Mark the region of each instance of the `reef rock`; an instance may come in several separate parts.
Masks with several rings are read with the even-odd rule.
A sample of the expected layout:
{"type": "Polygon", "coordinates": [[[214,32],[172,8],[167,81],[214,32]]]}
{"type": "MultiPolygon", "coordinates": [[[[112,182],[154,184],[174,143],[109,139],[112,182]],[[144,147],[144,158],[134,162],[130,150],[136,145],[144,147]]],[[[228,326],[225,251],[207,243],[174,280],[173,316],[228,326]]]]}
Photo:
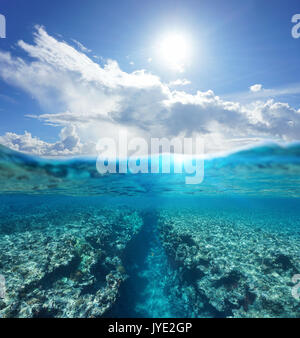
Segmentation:
{"type": "MultiPolygon", "coordinates": [[[[41,207],[38,214],[31,216],[27,223],[20,219],[20,225],[16,224],[12,231],[7,231],[8,227],[0,227],[0,273],[5,277],[6,285],[6,295],[0,304],[0,317],[98,317],[104,315],[117,299],[120,285],[127,277],[122,261],[124,250],[129,242],[139,231],[142,221],[136,212],[104,209],[89,210],[89,208],[74,210],[67,213],[47,212],[41,207]],[[41,218],[45,221],[45,226],[38,228],[35,224],[41,224],[41,218]]],[[[1,223],[6,223],[2,218],[1,223]]],[[[9,214],[7,219],[11,221],[9,214]]]]}
{"type": "MultiPolygon", "coordinates": [[[[265,226],[260,228],[260,215],[251,216],[236,213],[227,215],[216,210],[212,213],[198,212],[194,210],[177,211],[161,210],[159,217],[159,226],[162,242],[171,262],[180,273],[182,294],[190,306],[189,315],[195,317],[202,316],[206,312],[209,317],[300,317],[299,301],[292,297],[291,291],[293,286],[291,282],[292,276],[300,271],[300,242],[297,234],[275,230],[274,226],[269,228],[267,218],[261,218],[261,223],[265,226]]],[[[273,224],[276,223],[276,219],[272,219],[273,224]]]]}

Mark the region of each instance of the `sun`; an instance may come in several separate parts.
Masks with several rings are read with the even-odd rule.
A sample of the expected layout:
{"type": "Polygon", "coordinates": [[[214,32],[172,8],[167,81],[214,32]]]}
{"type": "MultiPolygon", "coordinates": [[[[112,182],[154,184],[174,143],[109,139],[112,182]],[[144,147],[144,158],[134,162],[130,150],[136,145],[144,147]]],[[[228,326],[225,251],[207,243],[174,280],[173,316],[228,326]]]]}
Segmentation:
{"type": "Polygon", "coordinates": [[[168,33],[162,37],[158,45],[158,52],[160,59],[162,59],[167,66],[172,69],[181,72],[184,70],[184,67],[190,56],[190,44],[187,37],[183,34],[179,33],[168,33]]]}

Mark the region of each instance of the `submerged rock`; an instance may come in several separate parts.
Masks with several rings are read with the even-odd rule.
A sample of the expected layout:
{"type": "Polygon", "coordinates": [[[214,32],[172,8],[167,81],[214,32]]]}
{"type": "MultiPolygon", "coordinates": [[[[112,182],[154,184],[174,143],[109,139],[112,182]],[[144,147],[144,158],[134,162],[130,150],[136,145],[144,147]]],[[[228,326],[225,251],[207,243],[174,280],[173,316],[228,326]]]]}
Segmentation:
{"type": "MultiPolygon", "coordinates": [[[[0,273],[6,278],[6,297],[2,300],[0,310],[0,317],[100,317],[113,305],[117,298],[120,285],[127,277],[122,261],[124,249],[128,243],[139,231],[142,221],[136,212],[104,209],[79,209],[74,208],[56,218],[58,211],[52,213],[47,211],[48,224],[44,225],[43,229],[37,229],[33,226],[31,231],[26,227],[15,227],[20,231],[14,231],[0,236],[0,273]]],[[[44,208],[41,208],[39,217],[43,217],[44,208]]]]}
{"type": "Polygon", "coordinates": [[[188,298],[190,316],[203,316],[203,313],[208,312],[208,316],[247,317],[300,317],[299,301],[293,298],[291,292],[291,277],[300,270],[300,243],[297,233],[289,232],[279,228],[275,230],[275,224],[281,221],[274,215],[269,220],[258,215],[244,214],[240,212],[230,213],[219,212],[215,210],[209,212],[184,209],[179,211],[161,210],[159,217],[159,226],[162,242],[169,257],[176,269],[180,272],[182,293],[184,298],[188,298]],[[268,221],[273,224],[268,228],[268,221]]]}

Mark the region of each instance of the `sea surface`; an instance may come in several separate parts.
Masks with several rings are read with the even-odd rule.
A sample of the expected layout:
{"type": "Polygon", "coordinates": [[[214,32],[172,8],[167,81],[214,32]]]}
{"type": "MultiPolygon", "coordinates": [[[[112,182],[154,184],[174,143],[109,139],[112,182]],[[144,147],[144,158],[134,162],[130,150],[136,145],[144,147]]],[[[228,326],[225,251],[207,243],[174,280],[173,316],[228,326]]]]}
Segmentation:
{"type": "Polygon", "coordinates": [[[0,284],[0,317],[184,317],[300,317],[300,144],[292,144],[283,147],[276,144],[268,144],[221,156],[207,158],[204,162],[204,181],[197,185],[185,184],[186,174],[131,174],[99,174],[96,168],[96,159],[86,158],[63,160],[41,159],[16,152],[0,146],[0,275],[5,281],[5,285],[0,284]]]}

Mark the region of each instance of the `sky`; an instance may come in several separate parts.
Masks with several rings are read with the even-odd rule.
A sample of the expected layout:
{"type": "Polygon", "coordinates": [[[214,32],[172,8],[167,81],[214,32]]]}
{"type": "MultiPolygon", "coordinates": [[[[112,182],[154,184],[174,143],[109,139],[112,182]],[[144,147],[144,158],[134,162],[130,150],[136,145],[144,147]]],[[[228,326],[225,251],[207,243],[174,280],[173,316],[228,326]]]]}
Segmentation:
{"type": "Polygon", "coordinates": [[[152,137],[203,137],[207,153],[234,149],[264,141],[290,142],[300,140],[300,40],[292,37],[292,16],[300,12],[299,0],[274,0],[270,1],[254,0],[194,0],[150,0],[87,0],[42,1],[0,0],[0,13],[6,17],[6,38],[0,38],[0,143],[13,149],[41,156],[95,155],[97,141],[103,137],[118,138],[118,131],[126,131],[130,137],[142,137],[148,139],[152,137]]]}

